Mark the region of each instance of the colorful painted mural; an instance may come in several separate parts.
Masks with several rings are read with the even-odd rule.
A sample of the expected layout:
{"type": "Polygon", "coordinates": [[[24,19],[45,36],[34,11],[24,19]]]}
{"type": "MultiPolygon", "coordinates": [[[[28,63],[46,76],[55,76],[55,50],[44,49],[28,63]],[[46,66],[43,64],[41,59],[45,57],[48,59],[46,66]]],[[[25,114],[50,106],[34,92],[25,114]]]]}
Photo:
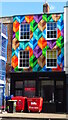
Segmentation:
{"type": "Polygon", "coordinates": [[[14,16],[13,19],[13,32],[12,49],[12,58],[11,63],[12,71],[45,71],[43,72],[48,71],[63,71],[64,69],[64,27],[63,18],[63,14],[42,14],[38,15],[35,15],[31,16],[33,15],[27,16],[14,16]],[[29,50],[29,65],[30,67],[26,69],[19,69],[18,66],[18,54],[19,50],[29,50]],[[48,50],[56,50],[58,51],[57,64],[57,68],[47,68],[46,65],[46,51],[48,50]],[[55,39],[47,40],[46,35],[46,24],[49,22],[56,22],[57,24],[57,39],[55,39]],[[19,35],[20,34],[19,29],[21,23],[28,23],[30,26],[30,37],[29,41],[20,41],[19,38],[20,38],[19,35]]]}

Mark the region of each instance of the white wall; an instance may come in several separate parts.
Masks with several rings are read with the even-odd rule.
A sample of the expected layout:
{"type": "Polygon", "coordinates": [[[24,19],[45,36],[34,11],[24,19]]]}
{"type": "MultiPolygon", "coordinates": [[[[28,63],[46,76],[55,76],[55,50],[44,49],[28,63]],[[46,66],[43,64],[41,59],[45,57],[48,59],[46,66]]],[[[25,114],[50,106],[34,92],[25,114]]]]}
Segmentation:
{"type": "Polygon", "coordinates": [[[67,74],[68,74],[68,7],[64,7],[64,69],[67,74]]]}

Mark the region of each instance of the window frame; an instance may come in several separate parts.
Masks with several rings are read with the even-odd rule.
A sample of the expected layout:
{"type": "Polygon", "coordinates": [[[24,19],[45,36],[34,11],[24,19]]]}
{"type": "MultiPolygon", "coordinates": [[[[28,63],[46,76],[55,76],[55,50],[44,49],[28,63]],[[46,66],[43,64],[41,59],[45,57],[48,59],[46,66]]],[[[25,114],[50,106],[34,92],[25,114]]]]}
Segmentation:
{"type": "Polygon", "coordinates": [[[58,51],[56,50],[47,50],[46,53],[46,68],[52,68],[57,68],[57,61],[58,51]],[[56,66],[50,66],[48,67],[47,64],[47,51],[56,51],[56,66]]]}
{"type": "MultiPolygon", "coordinates": [[[[29,64],[29,67],[21,67],[19,66],[20,62],[20,60],[19,55],[21,51],[24,52],[25,51],[29,51],[27,50],[20,50],[18,53],[18,68],[23,69],[21,68],[27,69],[31,66],[29,64]]],[[[27,59],[29,58],[24,58],[27,59]]],[[[22,59],[23,59],[23,58],[22,57],[22,59]]]]}
{"type": "MultiPolygon", "coordinates": [[[[46,25],[46,40],[56,40],[57,38],[57,22],[47,22],[46,25]],[[47,32],[50,31],[49,29],[48,31],[47,28],[47,24],[50,23],[56,23],[56,38],[48,38],[47,36],[47,32]]],[[[51,31],[55,31],[53,30],[51,30],[51,31]]]]}
{"type": "Polygon", "coordinates": [[[29,41],[30,39],[30,24],[26,23],[21,23],[19,27],[19,37],[19,41],[29,41]],[[29,39],[22,39],[20,38],[21,36],[21,25],[29,25],[29,39]]]}

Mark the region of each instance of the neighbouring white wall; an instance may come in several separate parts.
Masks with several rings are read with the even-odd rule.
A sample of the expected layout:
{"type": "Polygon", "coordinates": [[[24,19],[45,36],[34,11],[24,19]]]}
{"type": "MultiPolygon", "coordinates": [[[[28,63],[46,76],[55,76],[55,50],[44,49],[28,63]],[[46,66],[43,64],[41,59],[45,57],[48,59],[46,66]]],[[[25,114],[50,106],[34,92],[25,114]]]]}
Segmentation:
{"type": "Polygon", "coordinates": [[[68,6],[64,7],[64,69],[67,75],[68,73],[68,7],[66,7],[68,6]]]}

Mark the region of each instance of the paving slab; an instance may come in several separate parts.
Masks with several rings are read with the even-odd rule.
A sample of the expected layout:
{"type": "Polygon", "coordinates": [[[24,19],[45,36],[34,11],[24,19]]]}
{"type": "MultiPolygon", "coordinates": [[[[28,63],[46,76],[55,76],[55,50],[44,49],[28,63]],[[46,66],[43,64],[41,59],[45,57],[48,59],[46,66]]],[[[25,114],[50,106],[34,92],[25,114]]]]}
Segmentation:
{"type": "Polygon", "coordinates": [[[44,113],[2,113],[1,115],[0,113],[0,118],[3,118],[1,119],[6,118],[3,120],[6,120],[7,117],[7,119],[8,120],[8,118],[12,118],[10,119],[14,118],[14,120],[17,119],[24,119],[22,118],[26,119],[30,119],[28,120],[35,119],[40,119],[38,120],[43,119],[57,120],[63,120],[67,119],[68,120],[68,114],[58,114],[44,113]]]}

